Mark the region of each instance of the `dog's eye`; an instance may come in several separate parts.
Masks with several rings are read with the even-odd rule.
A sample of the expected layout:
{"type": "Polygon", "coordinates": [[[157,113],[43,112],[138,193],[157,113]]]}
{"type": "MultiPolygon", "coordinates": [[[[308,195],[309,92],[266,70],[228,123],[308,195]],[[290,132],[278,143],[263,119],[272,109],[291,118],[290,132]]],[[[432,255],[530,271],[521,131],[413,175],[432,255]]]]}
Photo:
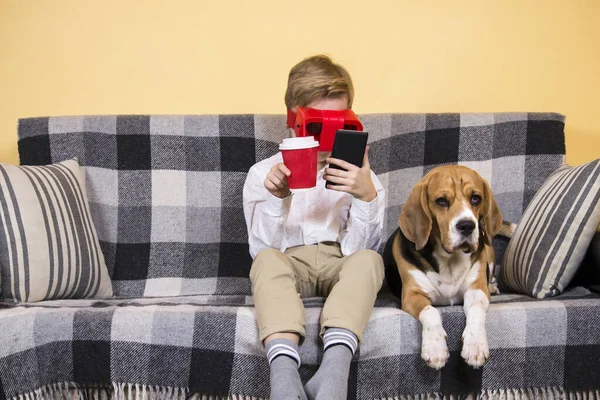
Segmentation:
{"type": "Polygon", "coordinates": [[[441,197],[437,199],[436,200],[436,204],[437,204],[442,207],[447,207],[449,206],[449,202],[445,198],[441,197]]]}
{"type": "Polygon", "coordinates": [[[478,195],[472,195],[471,200],[471,204],[474,206],[476,206],[480,204],[481,202],[481,197],[478,195]]]}

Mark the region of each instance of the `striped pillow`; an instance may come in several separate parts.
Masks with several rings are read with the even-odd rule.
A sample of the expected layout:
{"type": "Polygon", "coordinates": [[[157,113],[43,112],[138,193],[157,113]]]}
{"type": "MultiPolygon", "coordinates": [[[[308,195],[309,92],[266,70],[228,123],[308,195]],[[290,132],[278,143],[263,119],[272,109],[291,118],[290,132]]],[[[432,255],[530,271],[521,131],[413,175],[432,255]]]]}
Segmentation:
{"type": "Polygon", "coordinates": [[[502,289],[524,293],[539,298],[546,298],[560,294],[569,283],[580,265],[591,241],[600,222],[600,159],[574,168],[565,164],[551,175],[537,192],[525,211],[508,245],[504,257],[500,282],[502,289]]]}
{"type": "Polygon", "coordinates": [[[0,163],[0,267],[3,296],[7,300],[21,302],[33,302],[50,299],[73,298],[112,297],[112,286],[88,206],[83,177],[77,160],[69,160],[61,163],[44,166],[16,166],[0,163]]]}

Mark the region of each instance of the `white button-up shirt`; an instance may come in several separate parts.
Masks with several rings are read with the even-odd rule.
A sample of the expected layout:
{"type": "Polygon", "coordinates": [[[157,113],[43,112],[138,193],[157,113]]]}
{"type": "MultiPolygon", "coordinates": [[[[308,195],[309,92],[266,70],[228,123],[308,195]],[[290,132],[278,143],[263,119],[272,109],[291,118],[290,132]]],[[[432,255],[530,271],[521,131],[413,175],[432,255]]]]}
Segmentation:
{"type": "Polygon", "coordinates": [[[253,259],[264,248],[274,248],[283,251],[289,248],[302,245],[310,245],[327,241],[340,242],[342,254],[347,256],[359,250],[370,249],[377,251],[381,243],[385,206],[385,189],[371,170],[371,177],[377,193],[376,199],[368,203],[355,198],[348,193],[327,189],[323,177],[325,168],[318,172],[316,187],[310,189],[292,190],[293,194],[283,199],[273,196],[263,185],[268,173],[275,164],[283,162],[281,152],[254,165],[248,173],[243,190],[243,199],[244,213],[248,231],[250,253],[253,259]]]}

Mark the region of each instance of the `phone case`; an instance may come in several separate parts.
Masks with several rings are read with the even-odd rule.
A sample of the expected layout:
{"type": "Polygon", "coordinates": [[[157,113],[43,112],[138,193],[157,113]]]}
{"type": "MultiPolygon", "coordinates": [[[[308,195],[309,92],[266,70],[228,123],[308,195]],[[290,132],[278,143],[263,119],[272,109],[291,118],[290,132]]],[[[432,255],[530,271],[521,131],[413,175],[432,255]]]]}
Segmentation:
{"type": "MultiPolygon", "coordinates": [[[[333,145],[331,157],[343,160],[361,168],[368,139],[368,132],[363,131],[339,130],[336,133],[333,145]]],[[[327,167],[344,170],[342,168],[332,164],[331,164],[327,167]]],[[[325,185],[336,185],[336,183],[327,181],[325,185]]]]}

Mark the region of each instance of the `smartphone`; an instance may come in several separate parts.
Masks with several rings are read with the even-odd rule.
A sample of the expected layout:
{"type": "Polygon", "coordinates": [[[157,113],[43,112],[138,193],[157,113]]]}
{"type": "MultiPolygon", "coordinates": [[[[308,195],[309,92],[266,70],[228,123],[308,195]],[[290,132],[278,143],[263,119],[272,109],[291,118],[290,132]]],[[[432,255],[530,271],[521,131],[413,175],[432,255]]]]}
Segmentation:
{"type": "MultiPolygon", "coordinates": [[[[338,130],[336,133],[332,149],[331,157],[334,158],[343,160],[359,167],[362,167],[365,152],[368,138],[368,132],[363,131],[343,130],[338,130]]],[[[336,165],[330,164],[328,168],[344,169],[336,165]]],[[[325,185],[336,185],[336,183],[327,181],[325,185]]]]}

